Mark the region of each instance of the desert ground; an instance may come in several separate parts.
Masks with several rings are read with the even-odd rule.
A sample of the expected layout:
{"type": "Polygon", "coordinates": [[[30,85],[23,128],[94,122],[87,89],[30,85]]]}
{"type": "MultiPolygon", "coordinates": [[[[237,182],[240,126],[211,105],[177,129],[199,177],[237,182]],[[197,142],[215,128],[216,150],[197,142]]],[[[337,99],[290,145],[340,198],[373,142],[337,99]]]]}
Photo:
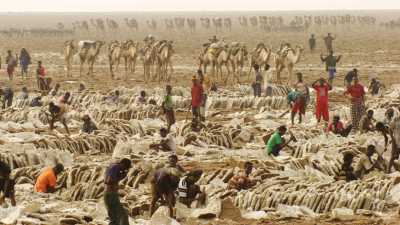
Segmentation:
{"type": "MultiPolygon", "coordinates": [[[[367,106],[375,111],[375,119],[383,121],[385,109],[399,106],[400,84],[400,29],[380,25],[397,18],[399,11],[394,11],[220,12],[48,13],[0,13],[0,30],[45,29],[57,29],[57,23],[63,23],[65,30],[73,30],[72,23],[97,18],[111,18],[119,24],[119,29],[100,32],[90,26],[88,31],[77,28],[72,34],[10,34],[0,33],[0,54],[1,58],[0,87],[11,87],[15,91],[13,107],[0,110],[0,159],[11,164],[16,185],[17,208],[0,209],[0,224],[108,224],[107,215],[102,199],[104,170],[110,163],[122,157],[130,158],[134,166],[122,182],[121,199],[130,216],[131,224],[302,224],[398,224],[399,189],[398,172],[387,173],[377,172],[366,178],[348,183],[335,180],[342,158],[342,151],[352,151],[357,157],[365,151],[365,146],[372,141],[383,150],[383,138],[378,133],[354,134],[344,138],[325,133],[323,124],[317,124],[313,114],[314,108],[312,99],[303,123],[291,126],[289,116],[283,113],[289,108],[286,103],[287,85],[277,86],[275,96],[254,99],[250,84],[254,79],[254,72],[248,80],[249,60],[245,62],[244,72],[240,76],[240,84],[230,76],[226,84],[208,74],[217,85],[218,91],[209,95],[205,129],[199,133],[188,132],[190,121],[190,90],[192,77],[199,68],[199,56],[205,43],[214,35],[228,43],[239,42],[246,46],[250,54],[258,43],[263,43],[274,53],[282,43],[304,47],[299,61],[294,67],[294,72],[302,72],[307,85],[321,77],[328,77],[319,54],[327,54],[323,39],[329,32],[335,36],[333,47],[336,55],[342,55],[330,95],[330,115],[341,115],[344,122],[350,123],[349,100],[343,96],[345,74],[354,68],[358,69],[361,82],[366,87],[372,77],[378,78],[386,87],[379,96],[367,96],[367,106]],[[166,84],[172,85],[177,122],[171,130],[176,139],[179,162],[186,170],[203,169],[204,173],[199,183],[208,196],[207,205],[196,209],[188,209],[181,205],[177,206],[177,220],[168,219],[162,206],[153,217],[149,216],[151,174],[165,163],[169,153],[151,151],[148,145],[159,140],[158,130],[166,125],[160,107],[166,84]],[[174,70],[169,81],[144,81],[143,62],[139,55],[135,73],[125,73],[122,59],[113,79],[109,71],[108,44],[114,40],[131,40],[139,42],[140,49],[144,47],[144,38],[150,34],[158,40],[172,40],[174,53],[171,59],[174,70]],[[73,92],[68,114],[71,136],[66,134],[60,123],[54,131],[48,131],[48,121],[42,116],[53,97],[43,96],[44,107],[29,108],[29,101],[39,94],[36,78],[36,62],[43,61],[47,77],[52,77],[52,85],[60,83],[60,94],[67,91],[73,92]],[[313,25],[303,30],[264,30],[259,27],[239,26],[238,16],[282,16],[286,23],[296,16],[327,16],[346,15],[375,17],[377,21],[375,25],[313,25]],[[79,59],[74,56],[71,76],[67,76],[64,54],[64,43],[71,40],[76,44],[81,40],[106,41],[95,62],[93,75],[79,75],[79,59]],[[262,136],[273,131],[281,124],[286,124],[299,141],[275,159],[265,155],[262,136]],[[34,182],[41,169],[56,162],[64,163],[66,170],[58,179],[62,189],[54,194],[33,193],[34,182]],[[254,163],[254,176],[261,179],[255,187],[240,192],[227,190],[227,182],[243,165],[246,160],[254,163]],[[5,61],[7,49],[19,54],[20,48],[27,48],[32,60],[27,78],[20,78],[20,66],[16,69],[14,81],[9,81],[6,71],[5,61]],[[202,17],[215,18],[232,18],[232,29],[218,31],[212,26],[207,30],[199,24],[202,17]],[[187,27],[167,29],[163,20],[178,17],[197,19],[197,29],[191,33],[187,27]],[[80,134],[81,116],[89,114],[100,130],[96,135],[80,134]],[[149,99],[154,99],[158,105],[137,106],[134,101],[141,90],[146,90],[149,99]],[[120,102],[114,106],[103,100],[116,90],[121,90],[120,102]],[[136,18],[139,25],[138,30],[128,29],[123,18],[136,18]],[[30,99],[22,102],[16,99],[22,87],[28,87],[30,99]],[[308,38],[314,33],[317,39],[316,48],[312,53],[308,46],[308,38]],[[158,23],[157,29],[151,29],[145,23],[153,18],[158,23]],[[313,203],[295,202],[300,197],[314,199],[313,203]],[[79,83],[85,84],[87,90],[78,93],[79,83]],[[329,207],[321,204],[330,201],[339,205],[329,207]],[[192,136],[198,137],[196,141],[185,143],[192,136]],[[269,198],[274,200],[264,204],[269,198]]],[[[284,83],[289,78],[285,69],[282,74],[284,83]]],[[[382,154],[387,161],[390,154],[386,152],[382,154]]],[[[275,75],[272,58],[269,62],[275,75]]],[[[223,76],[228,76],[224,69],[223,76]]]]}

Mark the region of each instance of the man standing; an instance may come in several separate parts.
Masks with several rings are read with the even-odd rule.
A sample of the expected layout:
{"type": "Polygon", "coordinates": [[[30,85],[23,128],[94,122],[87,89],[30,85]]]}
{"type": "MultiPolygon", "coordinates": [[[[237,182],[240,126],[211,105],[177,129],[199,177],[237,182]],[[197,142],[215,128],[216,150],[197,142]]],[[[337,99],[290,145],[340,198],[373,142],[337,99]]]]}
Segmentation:
{"type": "Polygon", "coordinates": [[[400,149],[400,117],[397,117],[393,119],[389,126],[390,130],[392,134],[392,152],[388,170],[390,171],[391,167],[396,159],[399,159],[400,149]]]}
{"type": "Polygon", "coordinates": [[[167,128],[168,132],[169,132],[172,125],[175,124],[175,116],[173,108],[172,95],[171,97],[172,90],[172,86],[168,85],[166,87],[166,97],[165,95],[164,100],[162,103],[162,108],[163,108],[168,127],[167,128]]]}
{"type": "Polygon", "coordinates": [[[13,80],[13,75],[15,68],[17,65],[17,59],[12,55],[12,51],[10,50],[7,51],[8,54],[6,58],[7,69],[7,73],[9,77],[9,80],[13,80]]]}
{"type": "Polygon", "coordinates": [[[324,37],[324,41],[327,51],[329,52],[333,51],[333,40],[335,40],[335,39],[332,35],[331,37],[331,33],[328,33],[326,37],[324,37]]]}
{"type": "Polygon", "coordinates": [[[119,188],[119,182],[126,177],[128,172],[131,167],[131,160],[124,158],[120,162],[115,164],[111,164],[107,169],[105,173],[105,191],[103,199],[107,210],[108,216],[110,220],[110,225],[129,225],[128,215],[126,211],[121,204],[120,201],[118,192],[119,188]]]}
{"type": "MultiPolygon", "coordinates": [[[[394,135],[396,135],[398,135],[398,130],[396,132],[396,134],[393,132],[397,129],[400,129],[400,120],[396,117],[391,124],[390,127],[385,125],[383,122],[377,122],[375,128],[376,130],[384,136],[385,146],[385,150],[383,151],[387,151],[387,147],[389,143],[389,136],[391,139],[392,147],[390,160],[389,161],[387,169],[387,173],[391,173],[391,168],[395,165],[393,161],[398,160],[399,156],[399,149],[397,145],[396,139],[394,135]]],[[[395,169],[398,170],[398,166],[395,166],[395,169]]],[[[397,137],[398,140],[400,138],[398,137],[397,137]]]]}
{"type": "Polygon", "coordinates": [[[49,89],[50,89],[45,76],[46,74],[45,69],[42,65],[42,62],[40,61],[38,61],[38,67],[36,71],[37,77],[38,89],[42,91],[49,91],[49,89]]]}
{"type": "Polygon", "coordinates": [[[315,81],[312,86],[316,92],[316,101],[315,114],[319,124],[321,117],[323,118],[325,122],[329,121],[328,100],[328,91],[332,89],[330,85],[322,78],[319,78],[321,79],[315,81]]]}
{"type": "Polygon", "coordinates": [[[302,116],[305,115],[305,104],[306,102],[305,97],[298,92],[296,91],[290,91],[287,97],[288,103],[291,108],[291,122],[293,126],[294,124],[294,119],[296,114],[298,113],[299,115],[299,123],[303,122],[302,121],[302,116]]]}
{"type": "Polygon", "coordinates": [[[253,67],[255,71],[255,82],[253,84],[254,97],[261,97],[261,92],[262,88],[263,78],[259,69],[259,65],[255,64],[253,67]]]}
{"type": "Polygon", "coordinates": [[[60,173],[64,171],[64,167],[63,165],[59,163],[55,167],[46,169],[41,173],[37,179],[34,187],[36,192],[45,193],[53,193],[57,190],[56,185],[57,177],[60,173]]]}
{"type": "Polygon", "coordinates": [[[21,77],[23,78],[25,73],[26,78],[28,74],[28,67],[30,63],[31,65],[31,58],[28,52],[25,48],[22,48],[20,54],[19,58],[21,69],[21,77]]]}
{"type": "Polygon", "coordinates": [[[205,122],[206,112],[206,106],[207,102],[208,94],[209,91],[211,86],[211,82],[208,76],[209,75],[203,74],[202,70],[198,70],[198,76],[203,89],[202,102],[200,108],[200,115],[201,121],[205,122]]]}
{"type": "Polygon", "coordinates": [[[311,34],[311,38],[310,36],[308,43],[309,42],[310,51],[313,52],[316,46],[316,42],[315,35],[313,34],[311,34]]]}
{"type": "Polygon", "coordinates": [[[202,102],[203,94],[203,90],[202,85],[201,85],[195,75],[192,79],[193,85],[191,89],[191,104],[193,119],[199,120],[200,122],[200,107],[202,102]]]}
{"type": "Polygon", "coordinates": [[[351,103],[351,112],[353,129],[358,129],[359,127],[359,123],[362,116],[365,112],[364,95],[365,97],[364,87],[360,84],[359,83],[358,76],[353,79],[354,84],[350,86],[347,87],[347,91],[343,94],[346,95],[350,95],[351,103]]]}
{"type": "Polygon", "coordinates": [[[329,51],[329,55],[324,58],[322,54],[320,56],[321,61],[324,62],[325,62],[325,68],[328,73],[328,82],[332,87],[333,81],[334,77],[335,79],[336,69],[336,65],[340,60],[342,55],[336,56],[335,57],[333,51],[329,51]]]}

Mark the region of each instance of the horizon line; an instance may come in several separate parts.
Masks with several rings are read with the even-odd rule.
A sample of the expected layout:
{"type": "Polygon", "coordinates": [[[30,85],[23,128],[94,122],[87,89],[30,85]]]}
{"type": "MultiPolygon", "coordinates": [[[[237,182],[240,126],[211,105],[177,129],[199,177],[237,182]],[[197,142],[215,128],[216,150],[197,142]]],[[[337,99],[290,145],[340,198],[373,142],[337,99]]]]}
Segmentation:
{"type": "Polygon", "coordinates": [[[121,10],[99,11],[73,11],[75,10],[67,11],[50,11],[42,10],[44,11],[34,10],[8,11],[9,10],[1,11],[0,9],[0,13],[137,13],[146,12],[144,13],[153,12],[209,12],[287,12],[322,11],[391,11],[400,10],[400,8],[388,9],[375,9],[366,8],[362,9],[281,9],[265,10],[253,9],[239,10],[235,9],[229,10],[221,10],[217,9],[211,10],[194,10],[190,9],[164,10],[150,10],[146,9],[140,10],[121,10]]]}

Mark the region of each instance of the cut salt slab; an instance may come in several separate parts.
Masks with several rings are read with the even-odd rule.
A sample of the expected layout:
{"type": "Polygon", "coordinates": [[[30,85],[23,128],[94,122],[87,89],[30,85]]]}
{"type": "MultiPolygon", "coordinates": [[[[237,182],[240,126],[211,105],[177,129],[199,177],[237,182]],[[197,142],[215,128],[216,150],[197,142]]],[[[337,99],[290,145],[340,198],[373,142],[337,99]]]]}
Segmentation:
{"type": "Polygon", "coordinates": [[[164,206],[162,206],[157,209],[157,210],[153,215],[151,218],[150,223],[149,221],[148,225],[180,225],[180,223],[173,219],[168,216],[169,215],[169,211],[168,207],[164,206]]]}
{"type": "Polygon", "coordinates": [[[210,202],[209,202],[205,208],[194,209],[192,212],[191,217],[198,218],[213,218],[217,217],[217,219],[220,215],[222,210],[222,201],[220,200],[214,200],[210,202]]]}
{"type": "Polygon", "coordinates": [[[22,210],[18,207],[10,207],[8,208],[0,208],[0,223],[5,224],[15,224],[17,221],[22,215],[22,210]]]}
{"type": "Polygon", "coordinates": [[[353,220],[354,218],[354,214],[353,210],[352,210],[348,208],[336,208],[332,210],[331,215],[332,219],[336,219],[342,221],[346,221],[353,220]]]}

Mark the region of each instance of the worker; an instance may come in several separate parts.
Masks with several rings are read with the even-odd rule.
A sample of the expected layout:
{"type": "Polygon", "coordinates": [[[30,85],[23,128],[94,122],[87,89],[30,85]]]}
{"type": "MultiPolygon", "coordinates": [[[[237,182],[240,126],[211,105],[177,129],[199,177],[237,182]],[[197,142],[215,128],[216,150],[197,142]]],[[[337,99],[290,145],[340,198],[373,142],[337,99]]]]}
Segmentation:
{"type": "Polygon", "coordinates": [[[203,94],[203,88],[196,76],[193,76],[192,78],[192,82],[193,84],[191,90],[191,101],[192,115],[194,119],[201,121],[200,108],[202,102],[203,94]]]}
{"type": "Polygon", "coordinates": [[[305,108],[306,100],[305,96],[294,90],[289,92],[287,97],[288,103],[291,108],[291,122],[293,126],[294,124],[294,119],[297,113],[298,115],[299,113],[299,123],[303,122],[302,121],[302,116],[305,115],[305,108]]]}
{"type": "Polygon", "coordinates": [[[11,204],[12,206],[16,206],[15,193],[15,187],[14,189],[15,184],[14,180],[10,178],[11,173],[11,169],[9,165],[4,162],[0,161],[0,205],[4,205],[2,204],[4,203],[6,198],[10,199],[11,204]]]}
{"type": "Polygon", "coordinates": [[[105,177],[104,181],[105,185],[105,190],[103,198],[106,208],[108,215],[110,221],[109,224],[114,225],[129,225],[129,220],[128,215],[126,211],[120,202],[118,189],[120,188],[119,183],[122,180],[126,177],[128,172],[131,167],[131,159],[124,158],[117,163],[112,163],[107,169],[105,173],[105,177]]]}
{"type": "Polygon", "coordinates": [[[200,204],[204,204],[205,200],[205,194],[200,190],[200,186],[195,184],[201,177],[204,171],[200,170],[195,170],[190,172],[185,176],[180,179],[178,186],[178,190],[179,202],[183,203],[184,204],[189,208],[190,208],[193,201],[199,200],[200,204]]]}
{"type": "Polygon", "coordinates": [[[265,150],[266,148],[266,152],[268,155],[279,156],[280,151],[285,147],[292,141],[295,141],[295,139],[293,135],[292,134],[290,138],[287,142],[283,137],[287,130],[286,126],[283,125],[279,127],[278,128],[274,134],[272,135],[271,136],[266,143],[265,150]]]}
{"type": "Polygon", "coordinates": [[[320,122],[321,118],[322,117],[324,121],[328,122],[329,120],[329,114],[328,97],[328,93],[332,88],[323,78],[319,78],[321,79],[315,81],[312,85],[316,93],[316,98],[315,113],[318,123],[320,122]]]}
{"type": "Polygon", "coordinates": [[[156,210],[156,204],[160,199],[162,204],[167,204],[169,211],[169,217],[174,218],[175,197],[175,192],[178,187],[179,181],[179,177],[169,173],[165,168],[161,168],[156,170],[153,177],[151,181],[151,188],[152,198],[150,208],[150,216],[152,216],[156,210]]]}
{"type": "Polygon", "coordinates": [[[83,134],[84,133],[90,134],[94,132],[96,130],[98,130],[97,126],[95,124],[91,119],[89,115],[84,115],[82,119],[83,123],[82,128],[81,130],[83,134]]]}
{"type": "Polygon", "coordinates": [[[371,132],[369,131],[374,131],[374,124],[373,126],[374,117],[373,119],[374,111],[372,110],[368,110],[366,115],[363,116],[360,121],[360,130],[362,133],[371,132]]]}
{"type": "Polygon", "coordinates": [[[166,128],[161,128],[159,132],[162,139],[161,139],[160,143],[156,144],[152,144],[151,143],[150,148],[158,151],[171,152],[176,152],[176,143],[174,137],[170,134],[166,128]]]}
{"type": "Polygon", "coordinates": [[[37,179],[34,187],[36,192],[45,193],[53,193],[59,189],[59,188],[60,187],[56,188],[57,177],[60,173],[64,171],[64,167],[62,164],[58,163],[53,167],[46,168],[39,176],[37,179]]]}
{"type": "Polygon", "coordinates": [[[172,87],[171,85],[167,85],[166,88],[166,94],[162,103],[162,107],[164,112],[167,123],[167,127],[168,133],[170,130],[172,125],[175,124],[175,115],[173,107],[172,94],[172,87]]]}
{"type": "Polygon", "coordinates": [[[352,153],[348,152],[345,152],[343,155],[343,162],[342,167],[339,173],[338,179],[341,180],[346,180],[346,182],[349,182],[357,179],[354,173],[354,170],[352,166],[353,160],[354,157],[352,153]]]}
{"type": "Polygon", "coordinates": [[[253,168],[253,164],[250,162],[245,162],[244,167],[244,171],[240,172],[236,175],[231,178],[228,183],[228,188],[231,189],[235,189],[239,191],[248,189],[254,186],[255,185],[255,181],[251,180],[249,177],[252,172],[253,168]]]}
{"type": "Polygon", "coordinates": [[[352,129],[352,125],[350,125],[345,128],[343,124],[340,120],[340,116],[336,115],[333,117],[333,121],[328,125],[327,131],[336,134],[340,135],[343,137],[347,137],[350,133],[352,129]]]}
{"type": "Polygon", "coordinates": [[[70,134],[69,131],[67,124],[66,113],[66,107],[62,104],[61,104],[58,106],[56,105],[52,102],[50,102],[49,105],[49,114],[50,112],[49,124],[50,130],[53,130],[54,128],[54,123],[58,121],[61,122],[66,130],[67,133],[70,134]]]}

